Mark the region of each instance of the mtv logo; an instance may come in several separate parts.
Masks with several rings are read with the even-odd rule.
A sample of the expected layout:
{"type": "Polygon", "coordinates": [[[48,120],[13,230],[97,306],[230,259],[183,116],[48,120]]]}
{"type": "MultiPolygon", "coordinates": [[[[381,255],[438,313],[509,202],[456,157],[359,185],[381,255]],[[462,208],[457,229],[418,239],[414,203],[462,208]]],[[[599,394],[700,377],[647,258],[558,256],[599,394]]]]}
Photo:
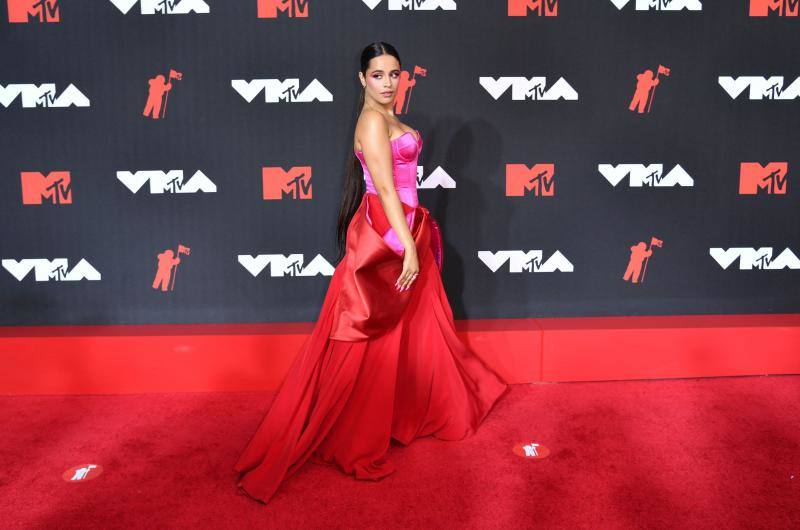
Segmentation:
{"type": "Polygon", "coordinates": [[[756,162],[741,162],[740,167],[739,194],[750,194],[755,195],[761,192],[768,194],[774,194],[785,195],[787,190],[788,168],[788,162],[772,162],[764,166],[756,162]]]}
{"type": "Polygon", "coordinates": [[[512,100],[519,101],[528,99],[535,100],[547,100],[554,101],[560,98],[566,100],[578,100],[578,94],[563,78],[559,78],[550,88],[546,88],[546,78],[533,76],[529,79],[524,77],[500,77],[496,79],[482,75],[479,79],[479,84],[496,100],[511,87],[512,100]]]}
{"type": "Polygon", "coordinates": [[[69,270],[68,258],[56,258],[52,260],[35,258],[31,259],[26,258],[21,260],[9,259],[2,259],[2,266],[15,277],[18,281],[22,281],[30,272],[34,270],[34,277],[37,282],[56,281],[79,281],[84,279],[92,281],[101,281],[101,275],[87,260],[81,259],[72,270],[69,270]]]}
{"type": "Polygon", "coordinates": [[[280,200],[285,197],[289,197],[293,199],[312,199],[312,184],[311,182],[312,170],[311,166],[296,166],[287,171],[279,167],[262,167],[262,178],[263,200],[280,200]]]}
{"type": "Polygon", "coordinates": [[[554,164],[550,163],[541,163],[533,165],[530,169],[524,164],[506,164],[506,196],[524,196],[526,190],[533,191],[534,196],[554,196],[554,164]]]}
{"type": "Polygon", "coordinates": [[[270,265],[270,277],[297,276],[314,276],[318,275],[333,276],[334,267],[318,253],[308,264],[304,265],[304,254],[291,254],[287,256],[280,254],[262,254],[253,256],[249,255],[238,255],[238,262],[256,278],[266,267],[270,265]]]}
{"type": "Polygon", "coordinates": [[[54,22],[60,22],[60,9],[59,0],[8,0],[8,15],[9,23],[22,23],[37,22],[41,23],[54,22]]]}
{"type": "Polygon", "coordinates": [[[300,92],[299,79],[287,79],[283,82],[276,79],[256,79],[249,81],[241,79],[236,79],[231,81],[232,88],[248,102],[252,102],[259,93],[264,93],[264,101],[268,103],[276,103],[281,101],[292,102],[310,102],[314,100],[326,102],[333,101],[333,96],[317,79],[313,79],[306,89],[300,92]]]}
{"type": "Polygon", "coordinates": [[[71,179],[69,171],[51,171],[46,176],[39,172],[21,172],[22,202],[26,204],[34,205],[41,204],[46,201],[52,204],[72,204],[72,198],[71,179]]]}
{"type": "Polygon", "coordinates": [[[508,0],[507,13],[508,16],[527,16],[529,10],[539,16],[557,16],[558,4],[558,0],[508,0]]]}
{"type": "Polygon", "coordinates": [[[287,16],[293,18],[308,18],[308,6],[309,0],[258,0],[257,7],[257,18],[277,18],[280,12],[287,16]]]}

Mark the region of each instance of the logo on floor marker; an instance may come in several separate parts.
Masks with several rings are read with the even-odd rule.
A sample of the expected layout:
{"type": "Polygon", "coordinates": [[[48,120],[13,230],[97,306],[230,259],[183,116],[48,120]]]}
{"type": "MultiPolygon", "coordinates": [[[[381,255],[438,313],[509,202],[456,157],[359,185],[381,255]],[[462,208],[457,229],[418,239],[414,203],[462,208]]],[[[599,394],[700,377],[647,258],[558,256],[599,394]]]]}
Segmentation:
{"type": "Polygon", "coordinates": [[[526,443],[520,443],[515,445],[512,450],[516,455],[529,459],[542,459],[550,455],[550,450],[545,446],[539,443],[533,442],[528,442],[526,443]]]}
{"type": "Polygon", "coordinates": [[[90,464],[86,465],[76,466],[65,471],[62,475],[63,480],[69,482],[79,482],[93,479],[102,474],[103,470],[102,466],[94,464],[90,464]]]}

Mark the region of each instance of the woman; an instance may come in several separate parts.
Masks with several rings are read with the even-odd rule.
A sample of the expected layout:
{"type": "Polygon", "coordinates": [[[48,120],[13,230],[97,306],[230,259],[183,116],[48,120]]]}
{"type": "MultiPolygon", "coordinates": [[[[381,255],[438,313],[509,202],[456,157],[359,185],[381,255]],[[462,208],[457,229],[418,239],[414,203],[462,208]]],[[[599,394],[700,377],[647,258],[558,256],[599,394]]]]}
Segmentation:
{"type": "Polygon", "coordinates": [[[235,465],[243,492],[266,504],[283,480],[293,474],[306,460],[335,466],[358,479],[379,480],[396,470],[386,455],[392,438],[406,446],[415,438],[430,435],[443,440],[460,440],[472,434],[508,386],[460,342],[455,333],[452,312],[441,282],[442,250],[438,226],[428,210],[418,203],[416,191],[417,159],[423,143],[419,132],[401,124],[392,111],[401,71],[399,55],[392,45],[381,42],[369,45],[362,51],[359,77],[362,89],[353,148],[337,227],[339,255],[316,325],[293,363],[266,416],[235,465]]]}

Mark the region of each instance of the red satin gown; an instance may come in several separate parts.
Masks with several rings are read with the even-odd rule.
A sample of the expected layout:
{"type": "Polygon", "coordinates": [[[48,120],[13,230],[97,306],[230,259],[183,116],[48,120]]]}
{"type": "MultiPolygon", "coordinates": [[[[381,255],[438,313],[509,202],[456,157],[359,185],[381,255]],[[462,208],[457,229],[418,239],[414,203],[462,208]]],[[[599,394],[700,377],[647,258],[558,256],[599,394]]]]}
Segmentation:
{"type": "Polygon", "coordinates": [[[343,472],[364,480],[378,480],[396,471],[386,454],[392,438],[406,446],[416,438],[431,435],[442,440],[460,440],[474,433],[497,400],[508,389],[506,384],[463,344],[455,333],[452,311],[441,282],[442,250],[439,228],[429,211],[418,203],[416,191],[417,160],[423,143],[419,133],[407,132],[391,141],[394,180],[418,251],[419,275],[407,291],[397,291],[394,285],[401,272],[403,250],[382,209],[361,152],[355,151],[363,167],[367,190],[347,229],[345,256],[334,270],[316,325],[299,352],[263,420],[234,466],[240,486],[248,495],[266,504],[284,480],[294,474],[306,461],[337,466],[343,472]]]}

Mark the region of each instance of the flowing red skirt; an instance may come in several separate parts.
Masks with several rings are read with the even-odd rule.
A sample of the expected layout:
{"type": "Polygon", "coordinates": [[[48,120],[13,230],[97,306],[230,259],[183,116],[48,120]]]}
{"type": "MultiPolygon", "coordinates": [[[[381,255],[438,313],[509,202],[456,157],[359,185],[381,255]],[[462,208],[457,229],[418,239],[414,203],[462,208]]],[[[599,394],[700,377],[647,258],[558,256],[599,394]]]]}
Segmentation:
{"type": "Polygon", "coordinates": [[[417,246],[420,266],[419,275],[408,291],[397,292],[393,285],[402,270],[402,260],[365,219],[366,195],[348,228],[346,255],[335,268],[315,327],[298,354],[264,418],[235,465],[240,487],[250,496],[265,503],[272,497],[282,481],[294,474],[306,461],[333,465],[358,479],[379,480],[396,470],[386,454],[392,438],[406,446],[417,438],[430,435],[443,440],[460,440],[473,433],[508,386],[459,340],[455,332],[453,315],[440,278],[441,254],[440,237],[436,223],[425,208],[418,205],[412,230],[417,246]]]}

